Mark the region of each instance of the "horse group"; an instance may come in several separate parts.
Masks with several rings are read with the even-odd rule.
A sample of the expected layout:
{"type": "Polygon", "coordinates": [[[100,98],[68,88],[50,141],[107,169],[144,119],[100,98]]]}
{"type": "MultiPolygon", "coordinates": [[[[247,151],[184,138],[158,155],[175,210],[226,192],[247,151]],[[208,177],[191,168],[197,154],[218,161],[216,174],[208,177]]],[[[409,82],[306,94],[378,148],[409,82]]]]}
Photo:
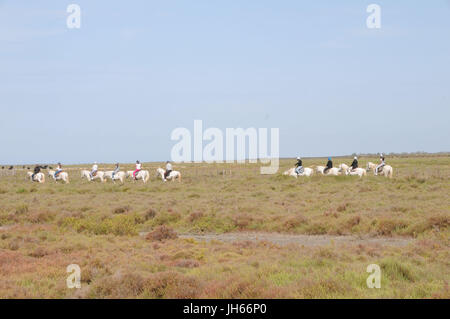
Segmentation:
{"type": "MultiPolygon", "coordinates": [[[[147,170],[142,170],[137,173],[134,180],[133,171],[128,171],[126,172],[120,171],[114,174],[113,175],[113,171],[99,171],[93,176],[91,176],[91,172],[87,170],[81,170],[81,179],[85,179],[90,182],[93,181],[98,180],[103,183],[110,179],[114,184],[117,180],[124,184],[126,178],[133,178],[133,181],[143,180],[142,181],[144,184],[148,182],[150,178],[150,172],[147,170]]],[[[156,176],[157,178],[161,177],[162,181],[172,180],[173,181],[177,180],[181,182],[181,173],[178,171],[173,171],[165,178],[165,170],[161,168],[156,168],[156,176]]],[[[54,179],[55,182],[62,181],[67,184],[69,183],[69,176],[67,172],[60,172],[55,178],[55,171],[52,170],[48,171],[48,176],[54,179]]],[[[40,183],[45,183],[45,174],[41,172],[34,175],[33,181],[40,183]]],[[[33,172],[28,172],[26,177],[30,179],[33,176],[33,172]]]]}
{"type": "MultiPolygon", "coordinates": [[[[125,172],[121,171],[118,172],[113,175],[113,171],[98,171],[95,176],[93,176],[91,180],[91,175],[90,171],[82,170],[81,173],[81,179],[85,178],[89,181],[92,181],[98,179],[103,183],[109,179],[114,182],[117,181],[124,183],[125,179],[129,178],[133,178],[133,181],[143,180],[142,181],[144,184],[148,182],[150,178],[150,172],[147,170],[141,170],[135,175],[135,179],[133,176],[134,171],[129,171],[125,172]]],[[[161,177],[162,181],[172,180],[173,181],[177,180],[181,182],[181,173],[178,171],[173,171],[164,179],[165,170],[161,168],[156,168],[156,177],[161,177]]]]}
{"type": "MultiPolygon", "coordinates": [[[[308,177],[313,175],[315,173],[327,176],[337,176],[343,174],[353,176],[359,176],[360,178],[367,175],[367,171],[368,172],[372,170],[375,176],[377,172],[375,172],[377,165],[368,161],[366,169],[360,168],[353,169],[347,165],[343,163],[336,167],[331,168],[324,174],[325,166],[316,166],[315,169],[311,167],[305,167],[302,174],[296,174],[295,168],[290,168],[282,174],[284,175],[292,176],[296,178],[299,176],[304,176],[308,177]]],[[[387,177],[392,178],[393,174],[393,168],[389,165],[385,165],[382,169],[378,174],[379,175],[387,177]]]]}
{"type": "MultiPolygon", "coordinates": [[[[332,167],[325,173],[324,173],[326,166],[316,166],[315,169],[311,167],[305,167],[300,175],[296,173],[295,168],[290,168],[282,174],[297,178],[303,176],[309,177],[315,174],[319,174],[327,176],[335,176],[344,175],[357,176],[361,177],[366,176],[368,172],[372,170],[374,174],[387,177],[392,178],[393,176],[393,168],[389,165],[385,165],[378,174],[375,173],[377,165],[368,161],[366,169],[362,168],[353,169],[344,163],[340,164],[339,167],[332,167]]],[[[109,179],[114,183],[118,181],[123,184],[127,178],[132,178],[133,182],[141,180],[144,184],[148,182],[150,178],[150,174],[148,170],[142,170],[138,172],[134,179],[133,171],[128,171],[126,172],[120,171],[114,174],[113,171],[99,171],[93,176],[91,176],[91,172],[87,170],[81,170],[81,179],[86,178],[88,182],[99,180],[103,183],[109,179]]],[[[164,182],[168,180],[174,181],[177,180],[181,182],[181,173],[178,171],[171,171],[169,175],[165,178],[165,170],[162,168],[156,168],[156,178],[160,178],[164,182]]],[[[55,171],[49,169],[48,176],[54,179],[55,182],[62,181],[67,184],[69,183],[69,176],[67,172],[60,172],[55,178],[55,171]]],[[[41,172],[35,175],[33,181],[40,183],[45,183],[45,174],[41,172]]],[[[32,172],[28,172],[27,176],[30,180],[33,174],[32,172]]]]}

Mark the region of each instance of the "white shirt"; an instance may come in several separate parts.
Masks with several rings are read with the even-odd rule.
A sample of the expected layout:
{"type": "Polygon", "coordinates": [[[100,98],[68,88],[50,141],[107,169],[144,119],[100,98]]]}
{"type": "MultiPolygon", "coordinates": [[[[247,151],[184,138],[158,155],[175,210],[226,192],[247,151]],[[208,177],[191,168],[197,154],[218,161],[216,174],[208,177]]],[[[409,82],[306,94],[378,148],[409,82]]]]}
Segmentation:
{"type": "Polygon", "coordinates": [[[172,170],[172,164],[171,163],[167,163],[166,168],[166,170],[172,170]]]}
{"type": "Polygon", "coordinates": [[[136,169],[139,170],[141,169],[141,164],[139,163],[140,164],[136,164],[136,169]]]}
{"type": "Polygon", "coordinates": [[[94,164],[93,166],[93,170],[98,170],[98,165],[94,164]]]}

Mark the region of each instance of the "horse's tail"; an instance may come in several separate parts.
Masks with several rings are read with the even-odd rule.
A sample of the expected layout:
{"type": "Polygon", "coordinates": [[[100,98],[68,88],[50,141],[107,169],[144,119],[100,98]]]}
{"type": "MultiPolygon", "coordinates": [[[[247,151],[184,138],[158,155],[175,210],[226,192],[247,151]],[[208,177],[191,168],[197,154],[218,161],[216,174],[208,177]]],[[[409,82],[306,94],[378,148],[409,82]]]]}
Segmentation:
{"type": "Polygon", "coordinates": [[[148,182],[149,178],[149,172],[148,171],[144,171],[146,172],[145,180],[144,178],[145,183],[148,182]]]}
{"type": "Polygon", "coordinates": [[[389,174],[389,178],[392,178],[393,176],[393,168],[391,167],[389,174]]]}
{"type": "Polygon", "coordinates": [[[182,176],[180,171],[179,174],[179,180],[181,183],[182,176]]]}
{"type": "Polygon", "coordinates": [[[45,183],[45,174],[42,174],[42,179],[41,183],[45,183]]]}

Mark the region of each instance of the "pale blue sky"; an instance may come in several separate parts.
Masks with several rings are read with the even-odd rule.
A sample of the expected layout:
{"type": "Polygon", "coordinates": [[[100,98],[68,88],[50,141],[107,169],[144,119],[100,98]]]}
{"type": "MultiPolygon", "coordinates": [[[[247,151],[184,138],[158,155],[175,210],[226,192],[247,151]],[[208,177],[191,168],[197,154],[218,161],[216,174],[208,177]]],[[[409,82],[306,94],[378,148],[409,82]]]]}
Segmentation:
{"type": "Polygon", "coordinates": [[[192,129],[194,119],[202,119],[204,127],[258,127],[280,127],[280,156],[328,156],[365,152],[450,151],[450,1],[370,1],[226,0],[116,1],[96,0],[46,1],[0,0],[0,163],[60,162],[64,163],[167,160],[174,142],[170,140],[171,131],[178,126],[192,129]],[[382,27],[378,30],[366,28],[366,6],[371,3],[380,4],[382,11],[382,27]],[[80,4],[82,12],[82,27],[78,30],[66,28],[66,6],[71,3],[80,4]]]}

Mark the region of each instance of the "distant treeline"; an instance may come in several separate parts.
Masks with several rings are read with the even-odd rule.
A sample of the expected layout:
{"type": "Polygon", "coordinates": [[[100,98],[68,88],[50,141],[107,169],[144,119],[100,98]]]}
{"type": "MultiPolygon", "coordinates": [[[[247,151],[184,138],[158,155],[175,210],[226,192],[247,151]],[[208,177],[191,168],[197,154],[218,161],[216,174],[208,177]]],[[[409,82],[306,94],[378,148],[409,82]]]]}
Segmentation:
{"type": "MultiPolygon", "coordinates": [[[[405,157],[445,157],[450,156],[450,152],[443,152],[431,153],[419,151],[417,152],[413,152],[407,153],[409,152],[395,153],[382,153],[387,157],[392,157],[390,158],[400,157],[398,158],[405,157]]],[[[332,158],[345,158],[357,156],[360,157],[377,157],[381,154],[379,153],[352,153],[354,154],[337,156],[332,156],[332,158]]],[[[304,156],[302,157],[303,159],[310,158],[312,159],[317,158],[325,158],[328,156],[322,156],[318,157],[314,156],[304,156]]],[[[282,159],[292,159],[292,157],[285,157],[283,158],[279,158],[282,159]]]]}

